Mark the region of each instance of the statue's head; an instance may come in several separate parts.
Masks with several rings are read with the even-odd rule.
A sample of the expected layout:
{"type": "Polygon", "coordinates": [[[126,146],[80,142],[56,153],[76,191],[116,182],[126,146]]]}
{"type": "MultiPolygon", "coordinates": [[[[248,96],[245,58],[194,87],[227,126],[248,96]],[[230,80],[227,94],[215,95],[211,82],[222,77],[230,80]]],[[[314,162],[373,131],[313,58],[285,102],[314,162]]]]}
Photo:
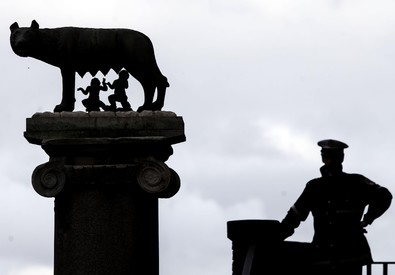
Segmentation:
{"type": "Polygon", "coordinates": [[[337,140],[329,139],[325,139],[327,140],[322,140],[317,143],[321,148],[321,152],[322,160],[326,166],[337,165],[343,164],[342,163],[344,159],[344,149],[348,148],[348,145],[343,142],[337,140]]]}
{"type": "Polygon", "coordinates": [[[119,72],[119,76],[122,80],[123,79],[127,80],[129,77],[129,73],[125,70],[123,70],[119,72]]]}
{"type": "Polygon", "coordinates": [[[91,86],[100,86],[100,80],[97,78],[93,78],[91,81],[91,86]]]}
{"type": "Polygon", "coordinates": [[[39,25],[34,19],[30,27],[24,27],[20,28],[17,22],[13,23],[10,27],[11,34],[10,39],[11,46],[14,52],[21,57],[25,57],[30,56],[31,53],[34,52],[37,46],[37,42],[38,36],[37,32],[39,28],[39,25]]]}

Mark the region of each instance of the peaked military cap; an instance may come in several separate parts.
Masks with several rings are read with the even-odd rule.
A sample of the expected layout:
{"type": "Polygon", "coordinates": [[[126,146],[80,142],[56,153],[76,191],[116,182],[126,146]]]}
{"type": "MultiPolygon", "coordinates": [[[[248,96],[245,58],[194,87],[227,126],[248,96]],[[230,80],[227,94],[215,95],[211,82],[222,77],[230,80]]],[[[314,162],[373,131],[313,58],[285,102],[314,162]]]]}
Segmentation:
{"type": "Polygon", "coordinates": [[[331,139],[325,139],[327,140],[322,140],[317,143],[318,145],[318,146],[322,147],[322,149],[342,150],[349,147],[348,146],[348,145],[340,141],[335,140],[331,139]]]}
{"type": "Polygon", "coordinates": [[[324,157],[333,159],[342,162],[344,157],[344,149],[349,147],[348,146],[348,145],[340,141],[335,140],[331,139],[326,139],[328,140],[323,140],[318,142],[317,144],[321,147],[322,147],[321,151],[321,155],[324,157]]]}

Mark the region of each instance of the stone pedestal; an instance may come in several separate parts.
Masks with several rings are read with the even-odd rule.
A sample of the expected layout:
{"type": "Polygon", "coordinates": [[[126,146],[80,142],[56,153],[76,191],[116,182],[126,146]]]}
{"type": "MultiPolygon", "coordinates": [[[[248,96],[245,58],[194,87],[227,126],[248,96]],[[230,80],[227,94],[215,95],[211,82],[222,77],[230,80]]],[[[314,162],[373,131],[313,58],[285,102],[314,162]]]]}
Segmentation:
{"type": "Polygon", "coordinates": [[[77,112],[39,113],[27,119],[26,139],[31,143],[40,145],[49,156],[49,161],[37,167],[33,172],[32,183],[35,190],[42,196],[55,198],[55,248],[54,275],[141,275],[159,275],[158,199],[171,197],[176,194],[180,186],[180,180],[176,172],[167,166],[165,162],[173,152],[171,145],[185,141],[183,119],[170,112],[117,113],[109,112],[94,112],[88,113],[77,112]]]}
{"type": "Polygon", "coordinates": [[[322,269],[312,268],[314,250],[310,243],[283,241],[281,237],[281,229],[279,221],[271,220],[240,220],[236,221],[229,221],[227,224],[227,233],[228,237],[232,242],[232,275],[270,275],[274,274],[278,275],[301,274],[305,275],[328,274],[322,273],[322,269]]]}

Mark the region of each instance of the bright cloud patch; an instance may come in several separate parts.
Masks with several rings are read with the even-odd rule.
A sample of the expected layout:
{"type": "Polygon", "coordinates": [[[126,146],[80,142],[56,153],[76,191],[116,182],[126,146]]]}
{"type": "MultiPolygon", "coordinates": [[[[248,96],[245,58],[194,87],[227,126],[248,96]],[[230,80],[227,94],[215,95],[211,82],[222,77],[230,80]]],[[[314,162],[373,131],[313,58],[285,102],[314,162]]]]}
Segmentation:
{"type": "Polygon", "coordinates": [[[287,155],[296,156],[308,161],[312,160],[315,161],[317,157],[316,141],[314,141],[308,136],[302,133],[296,131],[287,125],[282,123],[277,123],[270,121],[261,120],[256,124],[261,128],[261,132],[263,139],[277,150],[287,155]]]}
{"type": "Polygon", "coordinates": [[[16,270],[12,270],[8,275],[51,275],[53,274],[53,270],[51,267],[43,266],[29,266],[24,268],[16,270]]]}

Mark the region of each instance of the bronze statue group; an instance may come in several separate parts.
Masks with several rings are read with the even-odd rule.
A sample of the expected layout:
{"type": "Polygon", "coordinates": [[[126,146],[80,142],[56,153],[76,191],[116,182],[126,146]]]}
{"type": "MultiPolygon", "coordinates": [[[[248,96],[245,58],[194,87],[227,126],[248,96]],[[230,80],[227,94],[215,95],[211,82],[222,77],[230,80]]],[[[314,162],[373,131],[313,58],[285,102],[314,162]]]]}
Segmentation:
{"type": "MultiPolygon", "coordinates": [[[[164,104],[166,90],[169,86],[167,79],[160,71],[156,62],[152,43],[146,35],[137,31],[125,29],[101,29],[70,27],[52,28],[40,28],[38,23],[33,19],[30,27],[19,27],[17,21],[10,26],[10,41],[13,52],[22,57],[32,57],[59,68],[62,74],[62,102],[54,107],[54,112],[73,112],[75,105],[75,73],[79,73],[81,77],[88,72],[94,74],[100,71],[105,75],[111,69],[118,71],[119,67],[127,69],[119,72],[118,78],[111,83],[94,78],[86,89],[76,89],[89,97],[81,101],[87,112],[96,111],[132,111],[126,92],[128,85],[129,72],[142,85],[144,92],[144,103],[136,111],[152,110],[160,111],[164,104]],[[100,91],[107,91],[108,87],[115,92],[108,96],[109,106],[100,100],[100,91]],[[156,101],[154,102],[155,91],[157,91],[156,101]],[[118,109],[117,102],[123,107],[118,109]]],[[[320,170],[321,177],[309,181],[299,197],[287,213],[281,223],[281,234],[283,240],[292,235],[301,222],[305,221],[311,212],[314,220],[313,252],[315,265],[314,275],[362,275],[362,266],[373,262],[369,246],[365,236],[367,226],[371,224],[391,206],[392,195],[389,190],[358,174],[351,174],[343,172],[344,149],[349,146],[342,142],[330,139],[319,142],[323,165],[320,170]]]]}
{"type": "Polygon", "coordinates": [[[128,83],[129,73],[125,70],[121,70],[118,75],[118,79],[114,80],[112,84],[106,81],[104,77],[101,83],[98,78],[92,78],[90,85],[86,89],[78,88],[77,90],[82,92],[84,95],[88,95],[88,98],[82,100],[82,103],[85,107],[87,112],[104,110],[105,111],[132,111],[131,105],[128,101],[128,98],[126,94],[126,90],[128,87],[128,83]],[[100,91],[107,91],[108,87],[115,92],[108,97],[109,104],[111,105],[107,105],[100,100],[100,91]],[[121,104],[122,108],[117,108],[117,101],[121,104]]]}

